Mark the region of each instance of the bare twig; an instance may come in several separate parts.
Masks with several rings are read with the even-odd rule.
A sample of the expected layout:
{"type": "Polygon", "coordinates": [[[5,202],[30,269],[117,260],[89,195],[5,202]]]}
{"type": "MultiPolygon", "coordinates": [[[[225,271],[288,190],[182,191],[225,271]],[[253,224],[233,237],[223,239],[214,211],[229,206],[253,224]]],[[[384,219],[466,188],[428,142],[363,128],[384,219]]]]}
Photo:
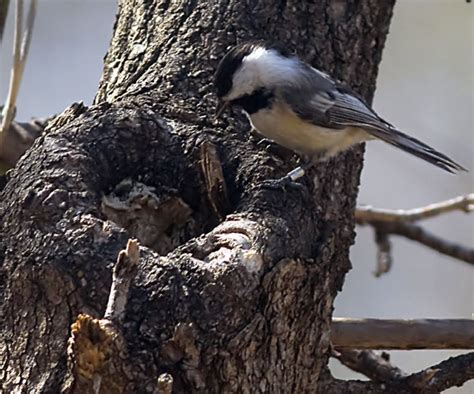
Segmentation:
{"type": "Polygon", "coordinates": [[[6,23],[8,12],[10,0],[1,0],[0,3],[0,44],[1,44],[6,23]]]}
{"type": "Polygon", "coordinates": [[[474,349],[474,320],[462,319],[405,319],[395,320],[367,319],[333,318],[331,328],[331,340],[334,347],[340,349],[354,348],[360,349],[474,349]]]}
{"type": "Polygon", "coordinates": [[[30,5],[27,17],[25,34],[23,37],[21,51],[21,68],[22,66],[21,75],[22,75],[28,54],[31,41],[32,37],[33,29],[36,16],[37,0],[30,0],[30,5]]]}
{"type": "Polygon", "coordinates": [[[375,241],[378,248],[376,269],[374,273],[375,276],[378,277],[387,272],[391,269],[392,263],[391,249],[391,245],[389,237],[387,233],[381,231],[375,230],[375,241]]]}
{"type": "Polygon", "coordinates": [[[335,349],[333,352],[333,357],[337,358],[342,364],[355,371],[365,375],[373,381],[384,382],[401,378],[407,376],[407,374],[397,367],[392,365],[389,360],[389,354],[384,352],[379,354],[371,350],[341,349],[335,349]]]}
{"type": "Polygon", "coordinates": [[[412,387],[424,392],[430,390],[434,392],[440,392],[452,387],[456,386],[460,387],[468,380],[474,379],[474,353],[470,353],[452,357],[438,364],[424,370],[409,376],[404,379],[410,387],[412,387]]]}
{"type": "Polygon", "coordinates": [[[370,223],[377,231],[389,234],[399,235],[422,244],[438,252],[466,262],[470,264],[474,264],[474,248],[463,246],[451,241],[446,240],[431,233],[420,226],[411,223],[395,222],[372,222],[370,223]]]}
{"type": "MultiPolygon", "coordinates": [[[[37,0],[31,0],[27,18],[27,24],[24,36],[22,38],[23,12],[23,0],[16,0],[15,26],[13,64],[11,73],[9,89],[5,105],[2,112],[2,121],[0,129],[0,136],[5,135],[6,131],[10,129],[11,122],[13,121],[15,113],[15,107],[20,85],[28,54],[36,13],[37,0]]],[[[0,138],[0,146],[3,142],[3,138],[0,138]]]]}
{"type": "Polygon", "coordinates": [[[122,322],[124,316],[128,295],[128,291],[131,283],[136,273],[136,268],[139,258],[139,245],[137,241],[130,239],[127,244],[126,249],[121,251],[118,256],[116,264],[113,270],[113,280],[111,288],[107,307],[104,318],[118,325],[122,322]]]}
{"type": "MultiPolygon", "coordinates": [[[[14,121],[16,110],[16,103],[30,45],[36,12],[37,0],[31,0],[27,17],[26,26],[26,31],[22,37],[23,13],[23,0],[16,0],[15,25],[13,64],[11,74],[8,94],[0,118],[0,174],[4,172],[15,165],[18,160],[23,154],[32,144],[34,140],[44,128],[44,122],[35,120],[28,123],[21,124],[14,121]],[[29,127],[30,123],[34,127],[29,127]]],[[[0,11],[0,34],[3,28],[2,19],[5,5],[2,1],[0,11]]]]}
{"type": "MultiPolygon", "coordinates": [[[[13,63],[8,94],[5,105],[2,112],[2,121],[0,129],[0,136],[5,134],[3,133],[9,129],[11,123],[14,117],[16,100],[21,79],[21,74],[22,70],[21,65],[21,39],[22,33],[23,11],[23,0],[16,0],[15,17],[14,51],[13,54],[13,63]]],[[[0,145],[2,141],[0,138],[0,145]]]]}
{"type": "Polygon", "coordinates": [[[90,393],[108,392],[119,393],[124,392],[128,376],[122,372],[129,368],[126,345],[122,334],[120,325],[123,319],[130,285],[135,275],[137,263],[139,258],[139,246],[137,240],[129,240],[125,250],[120,251],[113,272],[113,281],[110,292],[107,308],[103,319],[96,319],[86,314],[80,314],[71,327],[71,333],[68,343],[68,377],[65,382],[65,392],[90,393]]]}
{"type": "Polygon", "coordinates": [[[389,271],[391,267],[391,250],[390,246],[389,235],[393,234],[401,236],[420,243],[438,252],[466,262],[470,264],[474,264],[474,248],[463,246],[451,241],[445,240],[433,234],[412,222],[433,217],[456,210],[460,210],[467,213],[474,211],[474,193],[457,197],[449,200],[410,210],[396,210],[378,209],[370,207],[358,207],[355,213],[356,223],[360,225],[369,225],[374,227],[376,243],[378,248],[377,259],[377,267],[374,273],[377,277],[389,271]]]}
{"type": "Polygon", "coordinates": [[[376,221],[379,222],[411,222],[429,218],[445,213],[460,210],[466,212],[470,212],[474,210],[474,192],[463,196],[459,196],[452,199],[409,210],[396,210],[380,209],[367,206],[361,206],[356,209],[355,217],[358,224],[363,224],[376,221]]]}
{"type": "Polygon", "coordinates": [[[386,380],[382,381],[374,381],[366,382],[350,380],[346,381],[342,380],[330,380],[326,386],[319,391],[329,394],[332,393],[394,393],[398,394],[419,392],[420,393],[438,393],[455,386],[461,387],[465,382],[474,378],[474,353],[469,353],[453,357],[438,364],[416,373],[407,376],[395,377],[391,378],[389,373],[386,380]]]}

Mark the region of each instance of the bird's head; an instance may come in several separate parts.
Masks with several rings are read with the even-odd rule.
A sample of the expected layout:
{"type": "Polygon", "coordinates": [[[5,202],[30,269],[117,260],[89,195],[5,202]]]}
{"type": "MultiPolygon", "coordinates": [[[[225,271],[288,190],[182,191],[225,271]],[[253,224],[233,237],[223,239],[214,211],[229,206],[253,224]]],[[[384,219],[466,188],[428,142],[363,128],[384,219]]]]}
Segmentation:
{"type": "Polygon", "coordinates": [[[248,112],[255,108],[255,101],[269,96],[275,87],[285,83],[293,77],[299,65],[298,59],[290,55],[283,49],[258,43],[245,43],[233,47],[223,58],[219,64],[214,77],[214,82],[219,102],[216,116],[220,115],[229,105],[238,105],[248,112]]]}

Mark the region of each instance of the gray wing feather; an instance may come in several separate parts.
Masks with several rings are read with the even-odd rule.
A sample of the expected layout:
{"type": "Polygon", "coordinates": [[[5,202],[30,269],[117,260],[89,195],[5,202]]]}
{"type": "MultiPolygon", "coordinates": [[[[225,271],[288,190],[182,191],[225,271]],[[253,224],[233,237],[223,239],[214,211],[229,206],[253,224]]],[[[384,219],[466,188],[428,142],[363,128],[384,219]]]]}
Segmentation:
{"type": "Polygon", "coordinates": [[[383,120],[360,99],[350,94],[337,92],[334,94],[335,99],[332,107],[328,109],[327,113],[330,121],[340,126],[354,126],[369,129],[386,130],[392,126],[383,120]]]}
{"type": "Polygon", "coordinates": [[[364,129],[371,135],[450,172],[465,170],[463,167],[445,155],[426,144],[398,130],[381,118],[360,98],[354,93],[331,79],[327,75],[307,66],[300,81],[292,81],[291,86],[282,86],[280,90],[284,100],[298,116],[313,124],[331,129],[339,130],[348,127],[359,127],[364,129]]]}
{"type": "Polygon", "coordinates": [[[299,81],[292,81],[291,85],[283,86],[280,91],[285,101],[292,109],[296,113],[302,118],[318,126],[336,129],[340,129],[351,126],[384,130],[392,126],[383,120],[360,98],[346,88],[331,80],[329,76],[313,68],[306,68],[302,74],[299,81]]]}

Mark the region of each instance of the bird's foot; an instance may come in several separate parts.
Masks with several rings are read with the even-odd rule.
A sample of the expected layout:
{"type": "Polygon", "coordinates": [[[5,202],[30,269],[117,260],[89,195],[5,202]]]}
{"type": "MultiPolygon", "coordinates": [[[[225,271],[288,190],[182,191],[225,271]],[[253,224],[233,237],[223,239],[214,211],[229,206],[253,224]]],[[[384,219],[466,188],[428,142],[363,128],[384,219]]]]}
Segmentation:
{"type": "Polygon", "coordinates": [[[266,148],[267,148],[272,145],[275,145],[275,142],[269,139],[265,138],[261,138],[257,141],[256,145],[258,146],[262,146],[266,148]]]}
{"type": "Polygon", "coordinates": [[[285,176],[281,178],[277,179],[266,180],[261,183],[264,187],[272,189],[281,189],[285,191],[289,189],[299,190],[306,193],[307,191],[306,187],[302,184],[296,181],[305,175],[305,171],[304,167],[298,167],[291,171],[285,176]]]}
{"type": "Polygon", "coordinates": [[[269,139],[265,138],[259,140],[256,144],[257,146],[262,148],[267,152],[275,154],[278,156],[281,156],[283,151],[284,152],[288,150],[275,142],[269,139]]]}
{"type": "Polygon", "coordinates": [[[265,188],[276,190],[281,190],[286,191],[290,189],[306,192],[306,187],[302,184],[293,180],[289,175],[284,176],[284,177],[277,179],[264,180],[259,184],[265,188]]]}

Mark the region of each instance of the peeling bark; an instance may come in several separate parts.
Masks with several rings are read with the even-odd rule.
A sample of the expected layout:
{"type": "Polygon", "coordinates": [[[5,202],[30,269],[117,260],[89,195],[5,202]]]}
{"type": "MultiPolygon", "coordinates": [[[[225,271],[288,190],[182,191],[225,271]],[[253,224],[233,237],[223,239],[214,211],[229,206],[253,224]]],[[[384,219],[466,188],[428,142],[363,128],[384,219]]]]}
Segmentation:
{"type": "Polygon", "coordinates": [[[362,159],[362,148],[354,149],[311,171],[304,181],[311,193],[268,190],[258,185],[261,180],[282,175],[296,164],[295,156],[283,149],[264,149],[255,137],[249,138],[249,127],[243,116],[235,114],[215,123],[210,115],[215,104],[211,81],[215,66],[230,44],[260,37],[283,42],[313,64],[344,80],[365,97],[371,98],[394,0],[355,2],[332,0],[318,3],[282,1],[168,1],[122,0],[100,87],[93,107],[73,106],[54,121],[19,162],[0,196],[1,238],[0,380],[3,391],[58,392],[67,376],[66,352],[70,326],[80,312],[100,318],[105,311],[114,260],[131,234],[108,218],[101,202],[127,178],[151,188],[158,201],[177,198],[191,210],[184,223],[171,214],[166,228],[172,251],[165,255],[144,247],[129,299],[122,329],[128,351],[127,364],[133,366],[120,384],[122,392],[172,391],[177,392],[314,392],[332,379],[325,372],[329,355],[329,326],[334,298],[351,266],[347,255],[354,238],[354,211],[362,159]],[[209,189],[209,173],[201,164],[203,143],[214,146],[212,174],[219,174],[219,161],[227,195],[209,189]]]}

